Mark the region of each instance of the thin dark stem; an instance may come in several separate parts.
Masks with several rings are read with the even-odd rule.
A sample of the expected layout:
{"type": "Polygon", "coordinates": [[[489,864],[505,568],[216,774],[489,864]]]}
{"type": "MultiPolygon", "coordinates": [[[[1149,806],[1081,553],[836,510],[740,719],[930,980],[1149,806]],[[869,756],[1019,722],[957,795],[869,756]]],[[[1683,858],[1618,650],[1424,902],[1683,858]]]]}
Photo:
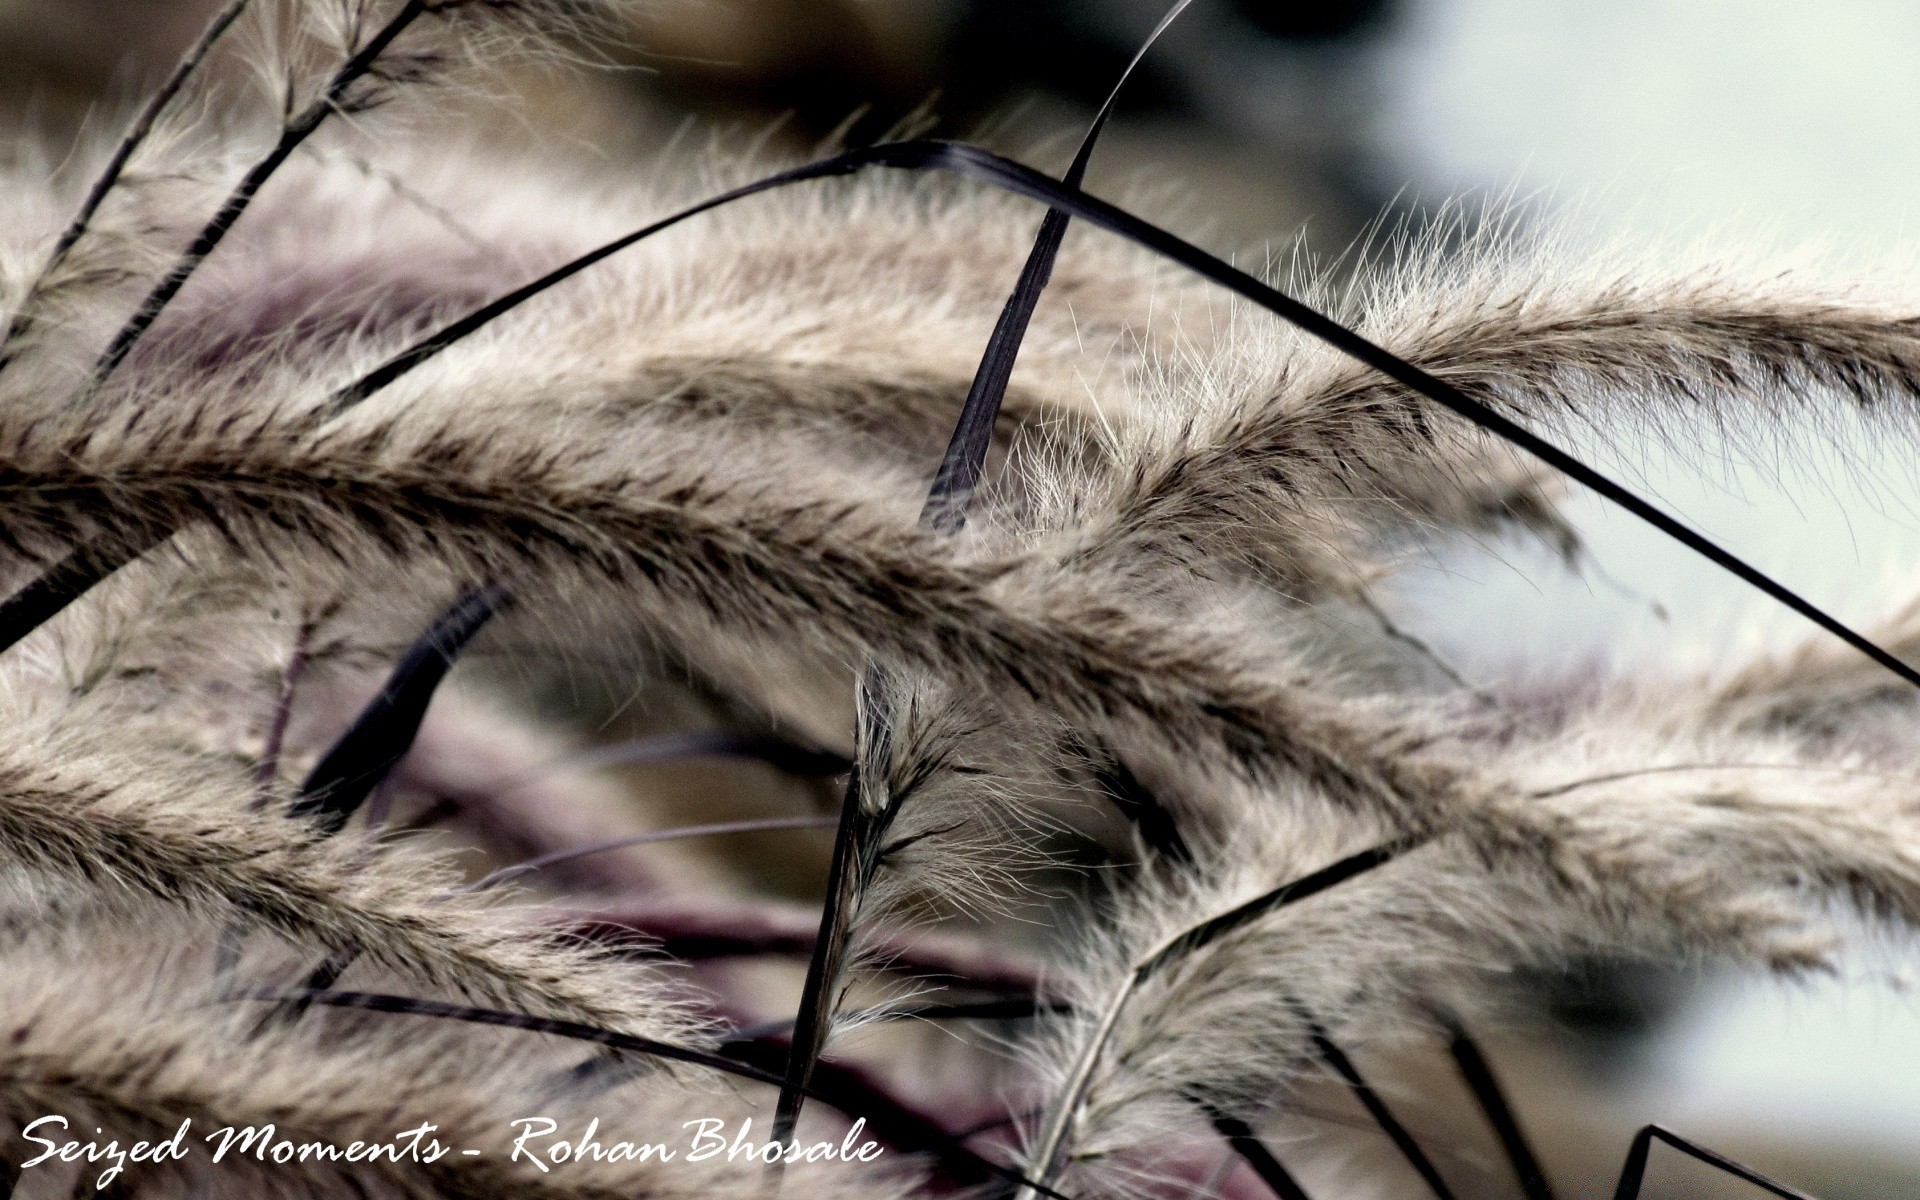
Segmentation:
{"type": "Polygon", "coordinates": [[[326,832],[337,832],[413,745],[433,695],[459,653],[497,613],[513,602],[510,593],[497,584],[467,591],[417,639],[395,667],[383,689],[329,749],[303,783],[289,814],[296,818],[315,820],[326,832]]]}
{"type": "Polygon", "coordinates": [[[1166,965],[1278,909],[1309,898],[1383,865],[1429,841],[1427,835],[1410,835],[1385,842],[1350,855],[1322,869],[1283,884],[1187,930],[1139,968],[1143,976],[1155,973],[1166,965]]]}
{"type": "Polygon", "coordinates": [[[397,13],[335,71],[320,96],[285,124],[276,145],[247,171],[212,217],[116,335],[94,366],[93,385],[97,387],[120,365],[202,263],[218,247],[250,205],[257,193],[291,156],[328,118],[338,112],[349,89],[370,71],[394,41],[421,16],[432,10],[426,0],[407,0],[397,13]]]}
{"type": "MultiPolygon", "coordinates": [[[[159,117],[200,66],[215,45],[252,0],[233,0],[211,20],[194,45],[188,49],[163,85],[148,100],[127,132],[123,135],[101,173],[95,179],[75,216],[59,237],[39,275],[42,282],[64,262],[69,252],[87,232],[97,211],[120,180],[129,161],[150,134],[159,117]]],[[[30,325],[31,316],[22,310],[0,334],[0,371],[4,371],[13,359],[13,345],[30,325]]],[[[27,293],[29,302],[37,285],[27,293]]]]}
{"type": "Polygon", "coordinates": [[[1652,1139],[1656,1138],[1687,1155],[1786,1200],[1818,1200],[1813,1196],[1772,1179],[1725,1156],[1701,1146],[1656,1125],[1648,1125],[1640,1130],[1633,1139],[1615,1194],[1615,1200],[1639,1200],[1650,1153],[1652,1139]]]}
{"type": "MultiPolygon", "coordinates": [[[[614,952],[702,961],[720,957],[810,956],[818,935],[818,914],[762,904],[727,906],[690,898],[646,898],[620,907],[575,912],[565,924],[578,935],[605,944],[614,952]],[[644,934],[645,944],[636,946],[633,934],[644,934]]],[[[1042,969],[1038,962],[989,947],[965,936],[926,934],[910,938],[879,931],[873,942],[877,966],[948,986],[1028,998],[1043,988],[1042,969]]]]}
{"type": "MultiPolygon", "coordinates": [[[[964,1145],[968,1134],[950,1132],[937,1114],[901,1096],[886,1077],[857,1064],[824,1059],[818,1063],[811,1087],[824,1102],[844,1113],[858,1113],[868,1118],[868,1130],[877,1138],[907,1151],[932,1151],[939,1154],[943,1147],[964,1145]]],[[[790,1053],[786,1040],[776,1036],[749,1042],[728,1043],[719,1049],[724,1056],[774,1072],[783,1071],[790,1053]]],[[[971,1160],[952,1153],[936,1158],[947,1181],[961,1187],[974,1187],[991,1182],[1000,1174],[989,1168],[983,1155],[971,1160]]]]}
{"type": "Polygon", "coordinates": [[[1448,1021],[1449,1052],[1500,1141],[1527,1200],[1555,1200],[1555,1194],[1514,1113],[1490,1064],[1474,1040],[1456,1022],[1448,1021]]]}
{"type": "Polygon", "coordinates": [[[1216,1112],[1210,1114],[1211,1124],[1227,1143],[1280,1200],[1313,1200],[1248,1123],[1235,1117],[1216,1112]]]}
{"type": "Polygon", "coordinates": [[[285,667],[265,738],[262,755],[255,772],[255,796],[252,807],[256,812],[264,809],[271,799],[278,775],[278,770],[298,684],[308,662],[310,642],[315,627],[309,622],[303,622],[296,632],[295,640],[285,667]]]}
{"type": "MultiPolygon", "coordinates": [[[[877,1020],[888,1021],[913,1020],[941,1021],[948,1020],[1017,1020],[1035,1017],[1043,1013],[1064,1014],[1074,1010],[1065,1002],[1048,1002],[1033,998],[1006,998],[993,1000],[921,1005],[909,1008],[888,1008],[856,1013],[853,1019],[857,1021],[877,1020]]],[[[795,1026],[791,1017],[740,1028],[730,1035],[727,1044],[758,1040],[788,1032],[795,1026]]]]}
{"type": "MultiPolygon", "coordinates": [[[[655,1058],[688,1063],[771,1086],[785,1087],[781,1074],[734,1058],[672,1043],[567,1020],[382,993],[304,989],[245,991],[228,998],[282,1004],[292,1003],[349,1008],[400,1015],[412,1015],[549,1034],[655,1058]]],[[[1058,1200],[1073,1199],[1029,1180],[1019,1172],[987,1159],[941,1132],[934,1152],[958,1159],[1024,1186],[1033,1187],[1058,1200]]],[[[833,1097],[809,1087],[810,1097],[838,1107],[833,1097]]]]}
{"type": "Polygon", "coordinates": [[[1384,1133],[1439,1200],[1455,1200],[1454,1195],[1428,1156],[1340,1047],[1334,1043],[1322,1027],[1309,1017],[1310,1034],[1316,1050],[1325,1063],[1338,1075],[1384,1133]]]}

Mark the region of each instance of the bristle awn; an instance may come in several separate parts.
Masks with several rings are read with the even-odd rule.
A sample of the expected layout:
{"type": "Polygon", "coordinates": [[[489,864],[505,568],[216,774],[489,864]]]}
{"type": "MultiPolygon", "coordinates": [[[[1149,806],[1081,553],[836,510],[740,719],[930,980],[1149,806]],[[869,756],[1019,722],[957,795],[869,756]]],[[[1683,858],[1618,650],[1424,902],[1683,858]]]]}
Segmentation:
{"type": "MultiPolygon", "coordinates": [[[[1292,880],[1218,915],[1171,936],[1140,958],[1123,984],[1110,997],[1093,1030],[1068,1072],[1066,1081],[1049,1107],[1048,1117],[1029,1157],[1029,1169],[1043,1182],[1052,1182],[1063,1164],[1069,1134],[1109,1038],[1130,997],[1161,970],[1232,931],[1284,907],[1319,894],[1390,861],[1424,842],[1422,838],[1400,838],[1360,851],[1308,875],[1292,880]]],[[[1031,1200],[1032,1192],[1022,1190],[1015,1200],[1031,1200]]]]}
{"type": "Polygon", "coordinates": [[[1725,1156],[1692,1142],[1657,1125],[1649,1125],[1642,1128],[1634,1137],[1620,1176],[1614,1200],[1638,1200],[1641,1193],[1652,1140],[1656,1138],[1683,1153],[1785,1200],[1819,1200],[1813,1196],[1772,1179],[1725,1156]]]}
{"type": "Polygon", "coordinates": [[[1337,1074],[1438,1200],[1455,1200],[1454,1195],[1428,1156],[1346,1054],[1311,1015],[1303,1012],[1309,1026],[1310,1036],[1317,1052],[1328,1067],[1337,1074]]]}
{"type": "Polygon", "coordinates": [[[1313,1200],[1247,1122],[1223,1113],[1211,1112],[1210,1122],[1219,1134],[1279,1200],[1313,1200]]]}
{"type": "Polygon", "coordinates": [[[1477,1044],[1458,1022],[1449,1017],[1443,1017],[1449,1052],[1500,1141],[1527,1200],[1555,1200],[1555,1195],[1543,1169],[1520,1125],[1491,1066],[1477,1044]]]}
{"type": "Polygon", "coordinates": [[[723,731],[694,731],[632,739],[561,756],[480,788],[487,795],[507,794],[536,779],[561,771],[673,762],[699,758],[732,758],[760,762],[788,774],[811,778],[830,778],[845,774],[853,764],[842,755],[771,736],[723,731]]]}
{"type": "MultiPolygon", "coordinates": [[[[75,216],[61,234],[37,277],[42,281],[59,268],[71,250],[85,234],[99,208],[117,184],[132,157],[147,138],[158,119],[230,27],[246,9],[252,0],[232,0],[217,13],[192,47],[188,49],[163,85],[149,98],[94,181],[75,216]]],[[[4,371],[13,359],[13,345],[32,319],[23,309],[37,291],[38,283],[26,288],[22,312],[16,314],[0,335],[0,371],[4,371]]]]}
{"type": "Polygon", "coordinates": [[[681,827],[606,840],[589,845],[557,851],[502,868],[468,885],[466,891],[479,891],[498,886],[516,878],[556,865],[592,855],[628,847],[678,840],[738,833],[826,827],[836,825],[837,817],[798,817],[752,820],[681,827]]]}
{"type": "MultiPolygon", "coordinates": [[[[855,1014],[858,1021],[953,1020],[1016,1020],[1033,1018],[1042,1014],[1064,1014],[1073,1010],[1065,1002],[1050,1002],[1031,997],[966,1002],[931,1004],[904,1008],[892,1007],[869,1010],[855,1014]]],[[[784,1018],[737,1029],[729,1035],[722,1047],[762,1040],[790,1032],[794,1023],[793,1018],[784,1018]]]]}
{"type": "Polygon", "coordinates": [[[255,771],[255,795],[253,806],[256,811],[264,809],[270,800],[277,783],[279,764],[298,686],[308,664],[309,647],[314,629],[312,622],[303,622],[297,630],[286,666],[282,670],[280,683],[264,740],[262,754],[255,771]]]}
{"type": "Polygon", "coordinates": [[[434,693],[459,653],[492,617],[512,602],[506,588],[493,584],[467,591],[410,646],[382,689],[309,773],[289,811],[292,817],[314,821],[325,832],[337,832],[383,778],[412,746],[434,693]]]}
{"type": "MultiPolygon", "coordinates": [[[[706,1067],[718,1072],[776,1087],[785,1085],[782,1075],[728,1057],[672,1043],[562,1019],[383,993],[290,989],[247,992],[227,998],[345,1008],[401,1015],[421,1016],[553,1035],[593,1043],[634,1054],[706,1067]]],[[[945,1134],[933,1152],[958,1158],[1026,1188],[1032,1188],[1056,1200],[1074,1199],[1025,1177],[1022,1173],[985,1158],[945,1134]]],[[[810,1097],[832,1105],[834,1100],[810,1088],[810,1097]]]]}
{"type": "MultiPolygon", "coordinates": [[[[630,836],[556,852],[500,869],[468,885],[462,890],[470,892],[484,891],[545,868],[586,856],[631,846],[730,833],[825,827],[835,823],[835,818],[778,818],[686,827],[630,836]]],[[[303,985],[309,990],[317,991],[329,988],[358,960],[358,952],[332,955],[313,970],[303,985]]],[[[239,939],[244,937],[245,926],[234,922],[223,931],[217,973],[221,978],[229,973],[238,956],[239,939]]]]}
{"type": "Polygon", "coordinates": [[[276,145],[247,171],[216,212],[118,332],[94,365],[92,381],[95,388],[115,371],[206,258],[214,252],[247,209],[257,193],[303,143],[340,109],[349,89],[370,71],[393,42],[422,16],[437,9],[429,0],[406,0],[399,10],[334,72],[319,96],[285,123],[276,145]]]}
{"type": "Polygon", "coordinates": [[[795,183],[850,174],[875,166],[912,171],[948,172],[1047,204],[1154,252],[1235,293],[1549,465],[1829,632],[1908,683],[1920,688],[1920,671],[1705,535],[1492,408],[1255,277],[1144,220],[1016,162],[977,147],[940,141],[905,141],[868,147],[772,175],[722,194],[597,248],[417,342],[359,381],[338,392],[329,411],[337,415],[514,308],[604,258],[687,219],[741,199],[795,183]]]}
{"type": "MultiPolygon", "coordinates": [[[[954,533],[964,526],[968,507],[983,467],[1010,375],[1038,299],[1046,285],[1066,229],[1067,216],[1051,209],[1045,217],[1022,273],[997,322],[926,497],[918,522],[923,528],[954,533]]],[[[831,867],[821,929],[801,997],[787,1078],[804,1084],[823,1045],[847,943],[846,925],[853,919],[859,891],[842,876],[859,863],[869,871],[877,864],[872,853],[885,827],[855,817],[854,810],[861,802],[855,779],[850,777],[831,867]],[[864,835],[869,841],[850,844],[864,835]]],[[[1065,179],[1075,187],[1084,177],[1091,154],[1129,76],[1155,41],[1192,0],[1177,0],[1125,69],[1084,135],[1065,179]]],[[[874,696],[877,670],[869,664],[858,682],[863,746],[885,737],[874,696]]],[[[775,1139],[789,1141],[803,1101],[798,1089],[782,1092],[775,1121],[775,1139]]]]}

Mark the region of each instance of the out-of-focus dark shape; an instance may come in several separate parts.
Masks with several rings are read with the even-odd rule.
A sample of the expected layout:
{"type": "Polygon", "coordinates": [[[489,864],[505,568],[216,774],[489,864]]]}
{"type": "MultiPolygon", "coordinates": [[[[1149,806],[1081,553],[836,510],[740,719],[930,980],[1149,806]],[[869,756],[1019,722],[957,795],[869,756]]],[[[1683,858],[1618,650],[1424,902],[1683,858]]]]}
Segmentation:
{"type": "Polygon", "coordinates": [[[1393,17],[1400,6],[1397,0],[1234,0],[1232,7],[1258,28],[1277,37],[1307,39],[1348,37],[1376,31],[1379,26],[1393,17]]]}
{"type": "Polygon", "coordinates": [[[216,0],[0,0],[0,106],[13,124],[23,116],[64,127],[78,120],[91,105],[125,102],[165,74],[179,52],[188,45],[216,7],[216,0]]]}
{"type": "MultiPolygon", "coordinates": [[[[906,123],[941,135],[982,137],[1039,162],[1082,124],[1165,9],[1164,0],[621,0],[606,45],[583,47],[582,58],[626,69],[522,73],[527,129],[536,140],[547,130],[614,156],[645,155],[686,118],[755,136],[771,130],[774,148],[805,155],[831,134],[857,145],[897,133],[906,123]]],[[[1095,190],[1119,194],[1171,184],[1174,192],[1148,214],[1191,231],[1212,230],[1223,249],[1290,239],[1305,225],[1323,248],[1339,249],[1390,195],[1364,146],[1372,102],[1372,49],[1393,26],[1404,0],[1204,0],[1193,6],[1146,59],[1122,99],[1120,118],[1089,179],[1095,190]]],[[[66,137],[88,122],[105,128],[164,72],[215,7],[214,0],[0,0],[0,118],[66,137]]]]}
{"type": "MultiPolygon", "coordinates": [[[[876,140],[910,120],[931,119],[937,133],[997,138],[1019,152],[1069,133],[1098,104],[1166,7],[1162,0],[950,0],[946,4],[862,0],[691,0],[634,6],[634,61],[646,67],[636,89],[658,104],[702,115],[787,117],[796,140],[839,134],[854,143],[876,140]]],[[[1343,242],[1389,198],[1364,146],[1372,102],[1372,50],[1400,13],[1400,0],[1207,0],[1190,8],[1142,64],[1122,97],[1120,126],[1095,165],[1094,188],[1136,181],[1172,182],[1212,201],[1202,218],[1231,242],[1285,239],[1309,219],[1330,248],[1343,242]]]]}

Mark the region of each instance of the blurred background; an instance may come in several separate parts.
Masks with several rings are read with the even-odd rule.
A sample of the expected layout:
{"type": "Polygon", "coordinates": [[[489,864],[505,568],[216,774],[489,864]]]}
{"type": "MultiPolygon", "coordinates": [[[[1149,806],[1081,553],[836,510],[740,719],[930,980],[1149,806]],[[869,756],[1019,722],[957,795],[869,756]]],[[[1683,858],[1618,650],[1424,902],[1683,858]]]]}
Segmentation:
{"type": "MultiPolygon", "coordinates": [[[[1837,259],[1870,265],[1909,256],[1920,177],[1920,4],[1887,0],[1199,0],[1145,63],[1095,164],[1091,190],[1143,198],[1136,207],[1188,238],[1247,257],[1296,242],[1335,257],[1382,222],[1420,225],[1461,194],[1512,205],[1522,222],[1565,222],[1570,246],[1618,241],[1679,247],[1710,234],[1740,245],[1820,244],[1837,259]]],[[[1164,0],[645,0],[616,41],[584,49],[596,66],[521,79],[529,128],[638,163],[689,128],[758,137],[791,154],[908,131],[981,139],[1047,168],[1063,164],[1085,119],[1162,11],[1164,0]]],[[[1722,977],[1645,977],[1605,969],[1538,985],[1550,1032],[1495,1047],[1545,1157],[1565,1181],[1611,1179],[1633,1126],[1659,1120],[1827,1198],[1920,1196],[1920,1005],[1901,982],[1920,954],[1891,946],[1843,980],[1797,988],[1722,977]]],[[[1459,661],[1488,670],[1544,655],[1695,664],[1808,635],[1640,528],[1577,496],[1572,509],[1611,585],[1566,575],[1550,557],[1516,546],[1459,547],[1409,571],[1396,596],[1409,621],[1459,661]],[[1498,611],[1504,637],[1490,646],[1480,618],[1498,611]]],[[[1768,471],[1589,446],[1589,451],[1817,600],[1867,623],[1920,593],[1915,477],[1908,448],[1878,450],[1874,476],[1841,478],[1826,460],[1777,462],[1768,471]]],[[[0,0],[0,108],[9,127],[61,138],[112,116],[161,75],[213,6],[212,0],[0,0]]],[[[1740,1195],[1739,1189],[1659,1155],[1648,1196],[1740,1195]]]]}

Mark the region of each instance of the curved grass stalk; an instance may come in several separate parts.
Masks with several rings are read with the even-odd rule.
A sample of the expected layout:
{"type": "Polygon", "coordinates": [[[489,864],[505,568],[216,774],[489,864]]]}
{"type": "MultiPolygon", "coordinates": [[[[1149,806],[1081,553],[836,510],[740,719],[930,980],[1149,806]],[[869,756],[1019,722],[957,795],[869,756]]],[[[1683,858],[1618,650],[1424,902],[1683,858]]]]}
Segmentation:
{"type": "MultiPolygon", "coordinates": [[[[1425,838],[1401,838],[1381,844],[1342,859],[1318,871],[1285,883],[1225,912],[1172,935],[1140,957],[1122,985],[1108,999],[1052,1104],[1046,1121],[1029,1156],[1029,1169],[1042,1184],[1052,1183],[1062,1167],[1071,1131],[1108,1041],[1128,1001],[1139,988],[1165,968],[1231,932],[1284,907],[1305,900],[1382,865],[1423,843],[1425,838]]],[[[1033,1200],[1036,1190],[1024,1187],[1014,1200],[1033,1200]]]]}

